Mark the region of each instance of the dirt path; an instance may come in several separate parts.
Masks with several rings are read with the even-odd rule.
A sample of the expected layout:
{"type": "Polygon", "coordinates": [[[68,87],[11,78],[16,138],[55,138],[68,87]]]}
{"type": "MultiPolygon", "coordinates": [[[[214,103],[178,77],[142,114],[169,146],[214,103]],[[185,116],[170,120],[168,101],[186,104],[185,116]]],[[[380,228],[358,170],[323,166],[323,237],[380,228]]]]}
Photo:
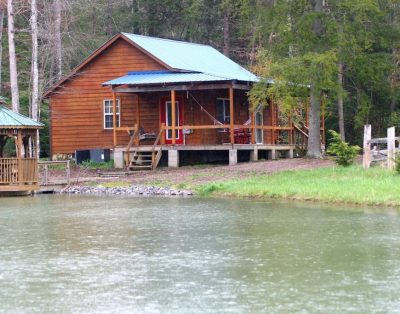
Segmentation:
{"type": "MultiPolygon", "coordinates": [[[[238,178],[246,178],[254,175],[265,174],[288,170],[311,169],[321,167],[333,166],[333,162],[329,160],[314,160],[298,158],[296,159],[286,159],[271,161],[248,162],[239,164],[234,166],[216,165],[210,165],[188,166],[176,169],[164,168],[160,168],[154,171],[139,171],[127,176],[122,176],[100,177],[98,173],[106,171],[102,170],[90,170],[77,167],[73,168],[71,174],[71,182],[77,184],[87,183],[92,184],[96,183],[100,184],[104,182],[123,182],[140,185],[183,186],[190,186],[198,184],[238,178]]],[[[61,170],[50,171],[50,181],[55,182],[65,180],[65,173],[61,170]]]]}

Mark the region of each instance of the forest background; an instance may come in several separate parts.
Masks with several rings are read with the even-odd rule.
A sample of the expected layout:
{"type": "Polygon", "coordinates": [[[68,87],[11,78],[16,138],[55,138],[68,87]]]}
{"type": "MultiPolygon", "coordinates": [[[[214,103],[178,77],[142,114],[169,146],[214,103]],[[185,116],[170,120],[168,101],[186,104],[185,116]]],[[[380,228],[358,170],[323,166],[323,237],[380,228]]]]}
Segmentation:
{"type": "Polygon", "coordinates": [[[326,128],[340,131],[342,138],[356,144],[361,144],[363,126],[368,123],[372,124],[374,135],[383,135],[387,126],[400,126],[400,0],[168,0],[2,0],[0,8],[0,94],[15,103],[15,91],[18,92],[19,111],[45,123],[47,128],[41,133],[41,156],[49,154],[48,139],[48,107],[42,98],[43,92],[51,86],[102,44],[118,32],[126,32],[206,44],[211,45],[239,63],[266,79],[274,78],[277,83],[267,90],[263,82],[256,85],[251,94],[253,101],[261,101],[268,96],[285,107],[296,107],[296,100],[286,82],[293,82],[289,86],[311,86],[312,93],[325,110],[326,128]],[[12,84],[13,66],[17,68],[18,87],[12,84]],[[11,38],[15,45],[15,56],[10,46],[11,38]]]}

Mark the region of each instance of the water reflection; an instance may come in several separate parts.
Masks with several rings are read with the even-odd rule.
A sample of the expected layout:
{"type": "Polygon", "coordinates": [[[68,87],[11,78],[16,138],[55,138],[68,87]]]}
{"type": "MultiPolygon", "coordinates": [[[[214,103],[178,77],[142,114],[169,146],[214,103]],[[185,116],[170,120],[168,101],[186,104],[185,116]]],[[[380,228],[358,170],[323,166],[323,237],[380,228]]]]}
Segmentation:
{"type": "Polygon", "coordinates": [[[214,313],[218,312],[243,313],[321,312],[326,313],[349,312],[396,312],[400,307],[400,219],[391,213],[358,209],[346,211],[301,204],[227,200],[89,197],[48,196],[33,198],[0,198],[0,312],[77,312],[214,313]]]}

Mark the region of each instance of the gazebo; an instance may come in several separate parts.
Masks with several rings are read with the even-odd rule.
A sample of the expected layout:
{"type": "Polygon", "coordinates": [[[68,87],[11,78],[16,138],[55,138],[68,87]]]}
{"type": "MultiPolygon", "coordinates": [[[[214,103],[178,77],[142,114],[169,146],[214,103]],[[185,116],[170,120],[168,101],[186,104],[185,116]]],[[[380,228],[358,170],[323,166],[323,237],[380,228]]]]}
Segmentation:
{"type": "Polygon", "coordinates": [[[29,192],[39,189],[37,150],[37,141],[39,129],[44,125],[18,113],[16,113],[0,104],[0,192],[29,192]],[[5,154],[4,149],[8,140],[13,140],[15,144],[15,152],[13,148],[7,157],[5,154]]]}

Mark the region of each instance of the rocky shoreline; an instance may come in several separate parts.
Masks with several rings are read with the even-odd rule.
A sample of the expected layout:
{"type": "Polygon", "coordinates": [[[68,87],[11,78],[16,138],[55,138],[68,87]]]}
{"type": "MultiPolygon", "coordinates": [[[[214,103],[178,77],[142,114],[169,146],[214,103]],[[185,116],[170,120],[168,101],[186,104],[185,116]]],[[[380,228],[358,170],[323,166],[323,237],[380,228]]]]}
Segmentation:
{"type": "Polygon", "coordinates": [[[128,187],[105,187],[101,185],[95,186],[83,186],[73,185],[65,188],[60,191],[61,194],[74,194],[97,195],[120,195],[143,196],[193,196],[193,192],[188,190],[179,190],[170,188],[166,188],[153,186],[143,186],[135,185],[128,187]]]}

